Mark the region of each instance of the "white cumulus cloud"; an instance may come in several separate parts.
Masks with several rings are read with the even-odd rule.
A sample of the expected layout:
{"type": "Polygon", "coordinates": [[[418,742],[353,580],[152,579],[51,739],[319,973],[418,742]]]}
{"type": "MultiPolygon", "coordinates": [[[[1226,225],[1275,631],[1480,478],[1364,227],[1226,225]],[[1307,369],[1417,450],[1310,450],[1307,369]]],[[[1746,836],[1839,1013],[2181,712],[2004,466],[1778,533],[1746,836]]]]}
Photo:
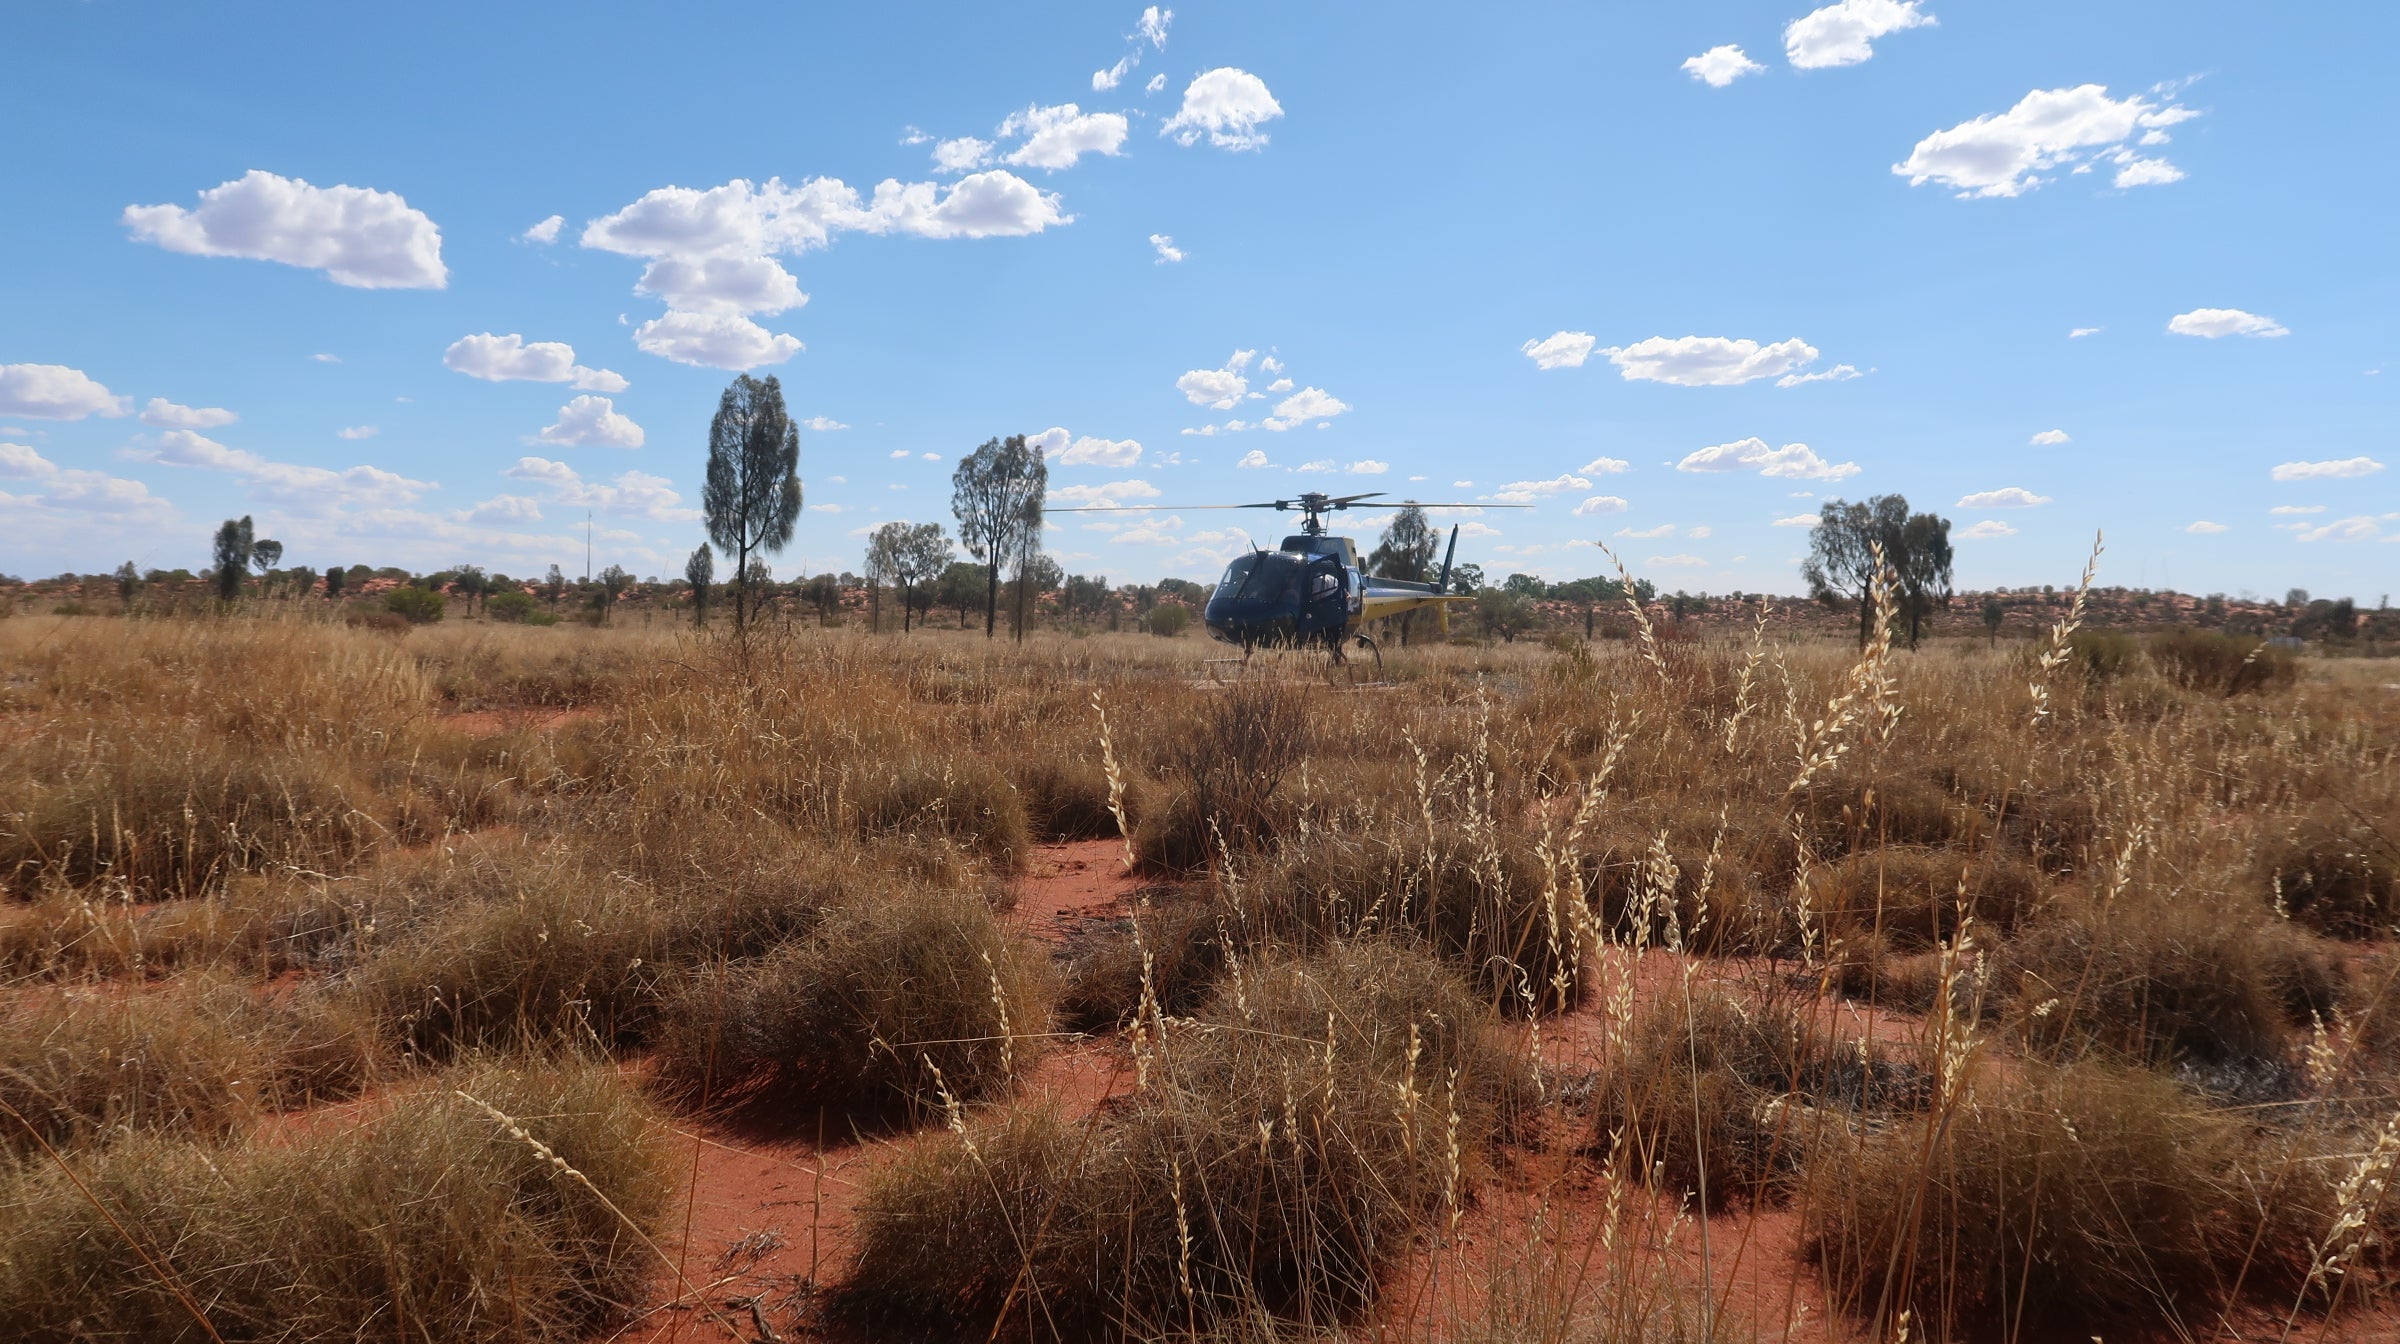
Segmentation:
{"type": "Polygon", "coordinates": [[[379,434],[379,427],[372,425],[360,425],[341,428],[336,431],[336,437],[348,441],[359,441],[372,438],[379,434]]]}
{"type": "Polygon", "coordinates": [[[1304,387],[1279,402],[1275,407],[1274,418],[1288,425],[1335,417],[1351,409],[1348,404],[1317,387],[1304,387]]]}
{"type": "Polygon", "coordinates": [[[1629,470],[1630,465],[1627,461],[1606,456],[1601,456],[1577,469],[1579,473],[1600,475],[1613,474],[1623,474],[1629,470]]]}
{"type": "Polygon", "coordinates": [[[29,364],[0,364],[0,414],[46,419],[77,420],[90,416],[121,417],[131,412],[131,398],[112,395],[106,387],[80,370],[61,365],[29,364]]]}
{"type": "Polygon", "coordinates": [[[1129,128],[1126,116],[1115,113],[1083,113],[1077,104],[1069,103],[1048,107],[1032,106],[1007,118],[998,129],[1002,139],[1024,136],[1024,142],[1003,157],[1011,165],[1055,171],[1072,167],[1083,154],[1118,155],[1129,128]]]}
{"type": "Polygon", "coordinates": [[[1233,409],[1248,389],[1248,380],[1231,365],[1222,368],[1206,370],[1198,369],[1188,371],[1177,379],[1175,385],[1191,404],[1222,410],[1233,409]]]}
{"type": "Polygon", "coordinates": [[[462,337],[444,350],[443,363],[448,369],[487,381],[570,382],[579,389],[613,393],[623,391],[629,384],[623,377],[609,370],[589,368],[576,363],[572,346],[561,342],[526,342],[520,334],[497,335],[489,332],[462,337]]]}
{"type": "Polygon", "coordinates": [[[121,218],[136,238],[184,254],[265,260],[323,272],[337,284],[363,288],[444,288],[448,275],[440,254],[440,233],[431,219],[394,193],[342,185],[326,188],[256,169],[242,177],[200,192],[196,209],[173,205],[127,206],[121,218]]]}
{"type": "Polygon", "coordinates": [[[616,410],[608,397],[587,394],[576,397],[560,408],[557,421],[539,431],[537,441],[558,446],[592,446],[630,449],[642,447],[646,436],[639,425],[616,410]]]}
{"type": "Polygon", "coordinates": [[[1572,511],[1575,516],[1587,516],[1623,513],[1629,508],[1629,501],[1619,496],[1599,495],[1586,498],[1575,506],[1572,511]]]}
{"type": "Polygon", "coordinates": [[[1803,513],[1776,519],[1769,525],[1776,527],[1805,527],[1812,528],[1820,521],[1818,515],[1803,513]]]}
{"type": "MultiPolygon", "coordinates": [[[[1123,468],[1138,465],[1143,453],[1143,446],[1134,439],[1114,440],[1086,435],[1052,447],[1044,445],[1045,456],[1064,465],[1078,465],[1123,468]]],[[[1066,438],[1064,430],[1053,430],[1062,439],[1066,438]]]]}
{"type": "Polygon", "coordinates": [[[737,370],[784,362],[805,347],[789,334],[773,333],[744,317],[672,311],[642,324],[634,331],[634,343],[645,352],[688,365],[737,370]]]}
{"type": "Polygon", "coordinates": [[[1626,347],[1613,347],[1602,350],[1627,380],[1656,381],[1682,386],[1731,386],[1790,373],[1816,360],[1819,350],[1797,338],[1762,346],[1755,340],[1689,336],[1679,338],[1652,337],[1626,347]]]}
{"type": "Polygon", "coordinates": [[[2030,437],[2029,444],[2039,446],[2052,446],[2070,443],[2070,437],[2065,431],[2057,429],[2039,431],[2030,437]]]}
{"type": "Polygon", "coordinates": [[[1151,234],[1148,239],[1155,252],[1155,264],[1179,263],[1185,259],[1185,252],[1177,247],[1171,235],[1161,234],[1151,234]]]}
{"type": "Polygon", "coordinates": [[[2296,539],[2304,544],[2324,541],[2349,542],[2372,540],[2381,534],[2381,530],[2376,519],[2371,516],[2359,515],[2332,521],[2314,528],[2304,528],[2296,532],[2296,539]]]}
{"type": "MultiPolygon", "coordinates": [[[[2177,105],[2152,103],[2137,94],[2113,100],[2102,85],[2087,84],[2069,88],[2031,91],[2007,112],[1985,115],[1924,137],[1892,171],[1918,185],[1933,181],[1966,197],[2013,197],[2042,184],[2053,169],[2086,166],[2092,158],[2105,157],[2127,168],[2136,161],[2123,143],[2147,129],[2176,124],[2199,114],[2177,105]]],[[[2174,180],[2182,175],[2162,160],[2150,160],[2152,166],[2119,175],[2118,186],[2145,185],[2174,180]]]]}
{"type": "Polygon", "coordinates": [[[1155,49],[1163,50],[1166,45],[1169,27],[1174,17],[1174,11],[1154,5],[1146,6],[1137,23],[1137,33],[1140,38],[1149,41],[1155,49]]]}
{"type": "Polygon", "coordinates": [[[1762,71],[1767,67],[1750,59],[1738,45],[1723,44],[1686,59],[1680,67],[1696,79],[1714,88],[1724,88],[1741,76],[1762,71]]]}
{"type": "Polygon", "coordinates": [[[2211,535],[2229,531],[2228,525],[2206,520],[2198,520],[2187,525],[2184,529],[2187,533],[2199,535],[2211,535]]]}
{"type": "Polygon", "coordinates": [[[1259,127],[1283,115],[1283,110],[1260,77],[1233,67],[1219,67],[1197,76],[1186,88],[1179,112],[1161,126],[1160,135],[1173,135],[1181,145],[1194,145],[1204,134],[1214,147],[1232,150],[1262,149],[1269,138],[1259,127]]]}
{"type": "Polygon", "coordinates": [[[2353,479],[2372,475],[2385,469],[2383,463],[2364,455],[2345,459],[2314,461],[2296,461],[2279,464],[2272,469],[2272,479],[2280,482],[2335,479],[2353,479]]]}
{"type": "Polygon", "coordinates": [[[1589,333],[1561,330],[1546,338],[1525,341],[1520,348],[1521,352],[1536,363],[1538,369],[1545,370],[1563,367],[1579,367],[1584,364],[1596,343],[1596,338],[1589,333]]]}
{"type": "Polygon", "coordinates": [[[1350,463],[1347,469],[1350,474],[1359,475],[1376,475],[1385,474],[1389,469],[1389,462],[1371,459],[1364,459],[1350,463]]]}
{"type": "Polygon", "coordinates": [[[1978,509],[2034,507],[2052,502],[2050,497],[2040,495],[2020,487],[2006,487],[1998,489],[1967,494],[1957,501],[1956,507],[1978,509]]]}
{"type": "Polygon", "coordinates": [[[1065,504],[1099,507],[1122,507],[1130,501],[1157,498],[1161,492],[1145,480],[1130,479],[1090,485],[1072,485],[1049,490],[1049,499],[1065,504]]]}
{"type": "Polygon", "coordinates": [[[563,216],[554,214],[542,220],[525,230],[520,236],[523,240],[541,244],[554,243],[565,223],[563,216]]]}
{"type": "Polygon", "coordinates": [[[2018,529],[2002,521],[1994,519],[1987,519],[1976,523],[1959,531],[1956,535],[1969,540],[1995,539],[2016,535],[2018,529]]]}
{"type": "Polygon", "coordinates": [[[410,503],[438,484],[415,480],[381,468],[363,464],[340,470],[270,460],[247,450],[233,448],[189,430],[169,430],[148,442],[138,442],[124,451],[128,457],[161,465],[222,472],[246,483],[257,497],[284,505],[299,514],[323,516],[345,506],[387,508],[410,503]]]}
{"type": "Polygon", "coordinates": [[[851,426],[827,416],[816,415],[800,422],[803,427],[815,432],[830,432],[848,430],[851,426]]]}
{"type": "Polygon", "coordinates": [[[1776,386],[1780,388],[1790,388],[1817,382],[1836,382],[1853,380],[1864,376],[1858,369],[1849,364],[1843,363],[1822,371],[1802,374],[1798,373],[1786,374],[1777,380],[1776,386]]]}
{"type": "Polygon", "coordinates": [[[2288,329],[2272,318],[2233,308],[2200,308],[2173,316],[2166,325],[2169,333],[2211,339],[2233,336],[2273,338],[2289,335],[2288,329]]]}
{"type": "Polygon", "coordinates": [[[1592,489],[1592,483],[1588,478],[1570,473],[1563,473],[1559,476],[1546,480],[1526,480],[1507,483],[1497,489],[1491,497],[1497,502],[1508,504],[1529,504],[1535,502],[1538,497],[1592,489]]]}
{"type": "Polygon", "coordinates": [[[1676,464],[1676,470],[1691,473],[1755,472],[1767,478],[1840,481],[1862,470],[1855,462],[1829,463],[1806,444],[1795,443],[1774,449],[1756,436],[1741,440],[1702,448],[1688,454],[1676,464]]]}
{"type": "Polygon", "coordinates": [[[670,308],[692,312],[742,315],[779,313],[807,304],[808,298],[795,279],[780,263],[767,256],[705,256],[696,258],[666,257],[652,261],[637,282],[637,291],[663,299],[670,308]]]}
{"type": "Polygon", "coordinates": [[[1937,23],[1934,17],[1921,11],[1916,0],[1839,0],[1791,22],[1783,32],[1787,59],[1795,68],[1811,69],[1841,67],[1863,63],[1874,55],[1872,43],[1885,35],[1937,23]]]}
{"type": "Polygon", "coordinates": [[[186,406],[153,396],[142,411],[139,417],[144,424],[162,428],[204,429],[217,428],[238,421],[238,415],[224,408],[186,406]]]}
{"type": "Polygon", "coordinates": [[[700,511],[683,506],[680,496],[665,478],[635,470],[619,474],[610,485],[588,483],[568,464],[529,455],[500,473],[503,477],[546,487],[551,502],[570,508],[588,508],[603,514],[644,518],[657,522],[686,523],[700,520],[700,511]]]}
{"type": "Polygon", "coordinates": [[[1256,469],[1265,468],[1272,465],[1263,450],[1251,449],[1235,464],[1240,469],[1256,469]]]}

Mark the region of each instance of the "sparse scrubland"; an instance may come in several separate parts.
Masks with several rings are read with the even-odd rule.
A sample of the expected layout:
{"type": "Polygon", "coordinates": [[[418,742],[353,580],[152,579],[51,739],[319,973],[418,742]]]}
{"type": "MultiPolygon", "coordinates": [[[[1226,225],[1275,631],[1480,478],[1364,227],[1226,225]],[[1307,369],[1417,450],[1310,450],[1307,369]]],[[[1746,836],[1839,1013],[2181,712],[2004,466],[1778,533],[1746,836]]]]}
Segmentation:
{"type": "Polygon", "coordinates": [[[1221,685],[1195,638],[1037,636],[1019,648],[952,631],[695,633],[459,621],[385,630],[294,609],[170,619],[10,618],[0,632],[0,1338],[36,1340],[601,1339],[675,1319],[695,1337],[1555,1340],[2249,1337],[2388,1329],[2400,1144],[2400,696],[2388,663],[2292,657],[2216,632],[1934,641],[1918,652],[1773,632],[1688,638],[1615,611],[1631,638],[1394,651],[1391,687],[1329,689],[1312,658],[1270,657],[1221,685]],[[688,1229],[695,1149],[823,1137],[857,1156],[846,1236],[809,1281],[734,1297],[688,1229]],[[1118,908],[1060,932],[1015,911],[1069,841],[1104,854],[1118,908]],[[1107,1080],[1081,1091],[1044,1082],[1072,1064],[1107,1080]]]}

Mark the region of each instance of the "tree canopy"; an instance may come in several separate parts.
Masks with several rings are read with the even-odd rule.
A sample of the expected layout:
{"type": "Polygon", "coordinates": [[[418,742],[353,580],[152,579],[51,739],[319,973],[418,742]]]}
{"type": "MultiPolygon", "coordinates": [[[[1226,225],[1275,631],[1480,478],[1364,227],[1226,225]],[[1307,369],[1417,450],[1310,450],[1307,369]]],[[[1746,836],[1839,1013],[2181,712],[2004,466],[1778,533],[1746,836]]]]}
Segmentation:
{"type": "Polygon", "coordinates": [[[791,539],[802,507],[802,486],[797,474],[800,446],[798,430],[789,417],[777,378],[758,379],[743,374],[724,391],[711,425],[702,507],[710,539],[735,562],[734,620],[737,634],[745,629],[755,602],[752,597],[762,553],[780,552],[791,539]]]}
{"type": "Polygon", "coordinates": [[[953,511],[960,525],[959,543],[986,567],[986,638],[995,634],[999,577],[1003,566],[1022,568],[1029,558],[1038,553],[1047,483],[1047,466],[1039,449],[1021,434],[988,440],[961,460],[953,476],[953,511]]]}
{"type": "Polygon", "coordinates": [[[955,551],[940,524],[912,524],[896,521],[883,524],[870,537],[866,558],[866,576],[871,584],[891,583],[901,590],[904,634],[909,630],[919,588],[940,576],[952,560],[955,551]]]}
{"type": "Polygon", "coordinates": [[[1874,617],[1872,594],[1877,571],[1876,548],[1893,573],[1896,609],[1893,614],[1906,622],[1910,647],[1917,645],[1923,619],[1935,605],[1947,605],[1951,595],[1953,552],[1949,539],[1950,521],[1929,513],[1912,513],[1905,497],[1894,493],[1851,504],[1836,498],[1825,502],[1810,537],[1810,554],[1801,571],[1813,597],[1823,600],[1855,597],[1860,607],[1862,645],[1872,630],[1874,617]]]}

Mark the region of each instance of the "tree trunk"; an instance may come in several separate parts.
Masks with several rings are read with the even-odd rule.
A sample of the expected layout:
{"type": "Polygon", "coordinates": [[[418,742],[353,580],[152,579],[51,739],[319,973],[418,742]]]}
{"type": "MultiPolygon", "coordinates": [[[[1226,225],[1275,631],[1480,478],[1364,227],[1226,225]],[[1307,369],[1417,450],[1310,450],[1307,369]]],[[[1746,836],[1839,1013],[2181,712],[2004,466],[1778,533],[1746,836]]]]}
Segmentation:
{"type": "Polygon", "coordinates": [[[903,630],[904,636],[911,631],[911,604],[910,599],[912,591],[911,586],[904,583],[901,588],[901,592],[903,607],[903,630]]]}
{"type": "Polygon", "coordinates": [[[997,590],[998,584],[996,551],[995,558],[988,567],[987,580],[987,619],[986,628],[987,640],[993,638],[996,632],[997,590]]]}
{"type": "Polygon", "coordinates": [[[1864,590],[1860,598],[1861,620],[1859,645],[1863,650],[1871,636],[1874,614],[1873,589],[1871,585],[1864,590]]]}

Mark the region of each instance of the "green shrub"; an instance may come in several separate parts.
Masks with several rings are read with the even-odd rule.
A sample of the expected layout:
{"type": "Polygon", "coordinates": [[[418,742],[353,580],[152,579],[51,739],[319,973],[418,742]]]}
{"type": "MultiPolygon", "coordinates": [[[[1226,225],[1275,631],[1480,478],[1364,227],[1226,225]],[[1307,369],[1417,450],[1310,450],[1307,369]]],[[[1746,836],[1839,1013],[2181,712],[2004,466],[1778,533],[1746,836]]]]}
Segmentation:
{"type": "Polygon", "coordinates": [[[447,600],[442,593],[429,589],[412,586],[402,586],[387,591],[384,596],[384,608],[413,624],[424,624],[437,622],[443,619],[447,600]]]}
{"type": "Polygon", "coordinates": [[[2144,648],[2162,676],[2183,689],[2227,697],[2291,686],[2297,679],[2297,661],[2287,650],[2269,645],[2264,640],[2189,627],[2179,627],[2149,636],[2144,648]]]}
{"type": "Polygon", "coordinates": [[[493,620],[508,623],[524,623],[539,612],[537,600],[531,595],[521,591],[512,590],[498,593],[485,600],[484,611],[493,620]]]}
{"type": "Polygon", "coordinates": [[[1152,635],[1169,638],[1179,636],[1191,622],[1192,614],[1189,608],[1179,603],[1160,603],[1152,608],[1143,618],[1143,628],[1152,635]]]}

